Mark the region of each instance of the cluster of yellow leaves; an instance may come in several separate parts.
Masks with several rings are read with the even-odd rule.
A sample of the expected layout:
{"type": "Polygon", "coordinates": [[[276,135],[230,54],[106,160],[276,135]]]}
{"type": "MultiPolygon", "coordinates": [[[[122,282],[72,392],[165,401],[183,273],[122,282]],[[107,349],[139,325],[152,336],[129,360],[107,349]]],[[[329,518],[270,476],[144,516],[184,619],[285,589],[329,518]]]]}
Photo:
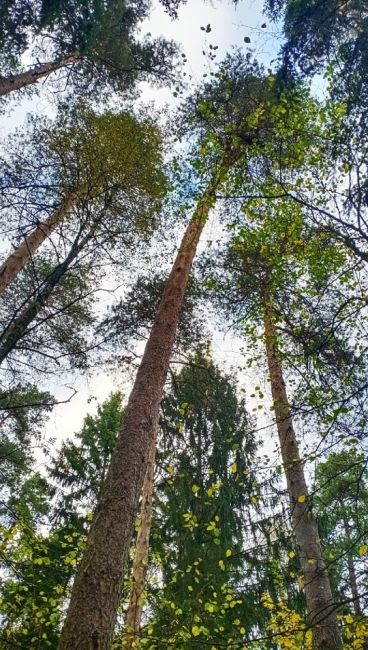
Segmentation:
{"type": "Polygon", "coordinates": [[[304,620],[296,611],[292,610],[281,600],[274,602],[269,594],[264,593],[261,598],[262,605],[270,612],[270,620],[266,628],[272,633],[276,635],[275,640],[280,648],[280,650],[310,650],[312,647],[312,634],[310,630],[307,630],[304,620]]]}
{"type": "Polygon", "coordinates": [[[220,531],[221,533],[219,526],[218,526],[220,519],[218,515],[216,515],[213,520],[212,520],[207,524],[206,529],[208,532],[212,532],[214,536],[214,542],[218,545],[220,545],[220,539],[219,541],[220,531]]]}
{"type": "MultiPolygon", "coordinates": [[[[201,598],[198,598],[198,602],[203,606],[207,621],[209,620],[207,614],[223,615],[231,616],[228,611],[237,607],[237,605],[242,605],[242,600],[236,597],[236,595],[228,585],[224,584],[221,588],[221,593],[213,592],[213,600],[204,603],[201,598]]],[[[208,634],[209,630],[203,625],[201,619],[198,615],[194,615],[193,620],[193,624],[191,628],[191,634],[195,637],[208,634]]],[[[242,636],[246,633],[246,629],[243,625],[241,619],[237,617],[231,620],[233,625],[242,636]]],[[[220,625],[214,629],[216,633],[220,633],[224,631],[224,627],[220,625]]],[[[230,557],[229,552],[229,548],[225,556],[230,557]]],[[[216,650],[215,646],[212,647],[216,650]]]]}
{"type": "Polygon", "coordinates": [[[337,616],[343,625],[344,650],[363,650],[367,647],[368,633],[368,619],[364,620],[360,618],[356,619],[350,614],[344,615],[337,616]]]}
{"type": "Polygon", "coordinates": [[[182,514],[185,524],[184,522],[184,527],[190,529],[188,530],[193,531],[198,525],[197,517],[193,514],[189,512],[182,514]]]}
{"type": "Polygon", "coordinates": [[[212,497],[213,495],[217,494],[223,485],[222,481],[218,481],[214,483],[213,483],[207,490],[206,492],[208,497],[212,497]]]}

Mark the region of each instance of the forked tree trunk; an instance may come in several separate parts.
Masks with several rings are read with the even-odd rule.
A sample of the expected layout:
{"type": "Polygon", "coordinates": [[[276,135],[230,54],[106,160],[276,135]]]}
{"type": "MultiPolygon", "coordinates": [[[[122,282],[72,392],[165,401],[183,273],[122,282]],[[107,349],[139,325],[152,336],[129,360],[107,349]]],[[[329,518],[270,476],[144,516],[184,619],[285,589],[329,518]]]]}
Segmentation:
{"type": "Polygon", "coordinates": [[[67,217],[74,206],[78,198],[83,195],[83,189],[79,192],[71,193],[68,197],[64,199],[60,205],[46,220],[41,223],[28,235],[24,239],[7,258],[0,267],[0,295],[2,295],[9,285],[16,280],[19,273],[33,256],[45,240],[50,236],[57,226],[67,217]]]}
{"type": "Polygon", "coordinates": [[[149,553],[149,541],[151,529],[154,488],[154,478],[157,434],[157,430],[151,443],[142,490],[142,501],[140,515],[140,526],[137,535],[133,565],[132,578],[132,584],[126,620],[125,632],[122,646],[123,650],[132,650],[139,639],[139,634],[142,614],[145,597],[144,596],[145,592],[149,553]]]}
{"type": "Polygon", "coordinates": [[[0,77],[0,96],[4,96],[12,92],[37,83],[42,78],[46,77],[53,72],[76,62],[81,56],[77,54],[74,54],[67,57],[54,61],[44,63],[33,67],[26,71],[6,77],[0,77]]]}
{"type": "Polygon", "coordinates": [[[342,641],[332,594],[328,573],[322,554],[316,521],[314,520],[302,463],[300,456],[285,385],[281,360],[279,354],[277,332],[273,318],[272,302],[266,298],[264,305],[264,321],[265,341],[274,410],[280,445],[283,465],[286,477],[291,510],[291,519],[303,575],[308,615],[308,622],[313,631],[313,650],[342,650],[342,641]]]}
{"type": "Polygon", "coordinates": [[[217,191],[225,178],[231,163],[228,155],[218,167],[187,228],[159,304],[154,322],[126,409],[124,424],[112,456],[101,499],[97,505],[84,554],[75,579],[71,599],[59,645],[59,650],[109,650],[120,598],[122,580],[143,482],[149,450],[158,421],[160,403],[175,339],[178,322],[197,245],[210,211],[215,202],[217,191]]]}

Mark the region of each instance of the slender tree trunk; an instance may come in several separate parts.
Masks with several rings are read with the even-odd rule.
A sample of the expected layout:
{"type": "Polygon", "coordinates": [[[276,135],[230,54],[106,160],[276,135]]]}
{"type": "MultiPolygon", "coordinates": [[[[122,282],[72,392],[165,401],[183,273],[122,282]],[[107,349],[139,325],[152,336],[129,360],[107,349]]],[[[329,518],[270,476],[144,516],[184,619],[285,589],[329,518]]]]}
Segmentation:
{"type": "Polygon", "coordinates": [[[219,166],[197,207],[184,235],[178,253],[158,307],[154,322],[126,409],[124,424],[112,457],[102,496],[97,506],[88,539],[86,549],[77,573],[66,618],[58,650],[109,650],[120,598],[122,580],[143,482],[148,453],[158,421],[159,409],[188,280],[199,239],[211,209],[215,202],[216,193],[225,178],[231,163],[229,155],[219,166]]]}
{"type": "Polygon", "coordinates": [[[135,548],[132,577],[133,584],[131,590],[129,603],[126,620],[126,631],[123,641],[123,650],[131,650],[139,639],[139,635],[143,605],[146,580],[148,566],[149,548],[149,541],[151,529],[153,497],[154,491],[154,477],[156,450],[157,430],[152,441],[148,458],[142,491],[141,518],[135,548]]]}
{"type": "Polygon", "coordinates": [[[313,630],[313,650],[342,650],[342,641],[335,610],[331,587],[328,574],[321,550],[317,525],[313,517],[302,461],[300,457],[283,375],[282,363],[279,357],[277,332],[273,319],[272,302],[266,298],[264,306],[264,325],[266,350],[274,409],[288,491],[290,499],[291,518],[303,574],[309,622],[313,630]]]}
{"type": "Polygon", "coordinates": [[[93,236],[95,231],[95,227],[90,229],[86,236],[80,240],[80,235],[77,236],[67,256],[50,274],[44,281],[42,286],[26,306],[20,313],[0,335],[0,364],[4,361],[9,354],[13,351],[19,341],[26,335],[29,326],[37,315],[46,304],[54,289],[68,270],[71,264],[80,252],[87,244],[93,236]]]}
{"type": "Polygon", "coordinates": [[[354,611],[357,616],[361,616],[362,614],[357,583],[355,568],[354,563],[350,556],[348,559],[348,568],[350,587],[351,592],[353,599],[353,603],[354,611]]]}
{"type": "Polygon", "coordinates": [[[78,54],[74,54],[67,57],[54,61],[44,63],[33,67],[26,71],[6,77],[0,77],[0,96],[4,96],[12,92],[36,83],[41,79],[48,76],[51,73],[68,65],[76,62],[81,57],[78,54]]]}
{"type": "Polygon", "coordinates": [[[83,195],[83,191],[71,193],[68,197],[64,199],[60,205],[46,220],[41,223],[28,235],[24,239],[8,257],[0,267],[0,295],[2,295],[8,286],[14,281],[21,270],[25,267],[26,263],[30,260],[41,245],[51,234],[70,212],[74,206],[79,196],[83,195]]]}
{"type": "MultiPolygon", "coordinates": [[[[347,560],[350,589],[353,600],[354,611],[357,616],[361,616],[362,612],[360,605],[360,600],[355,569],[354,562],[351,556],[349,554],[347,560]]],[[[350,527],[347,520],[344,518],[344,524],[345,536],[348,543],[351,548],[351,534],[350,527]]]]}

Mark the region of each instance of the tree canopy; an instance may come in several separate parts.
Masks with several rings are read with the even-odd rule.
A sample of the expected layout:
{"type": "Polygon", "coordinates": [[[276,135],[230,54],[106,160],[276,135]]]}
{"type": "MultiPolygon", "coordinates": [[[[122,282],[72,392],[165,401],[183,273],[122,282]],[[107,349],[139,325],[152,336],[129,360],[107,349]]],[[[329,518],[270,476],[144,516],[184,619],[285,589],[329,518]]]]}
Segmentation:
{"type": "Polygon", "coordinates": [[[368,8],[363,0],[273,0],[206,3],[195,0],[3,0],[0,9],[0,86],[2,127],[0,153],[0,648],[83,650],[368,650],[368,509],[367,436],[368,303],[367,52],[368,8]]]}

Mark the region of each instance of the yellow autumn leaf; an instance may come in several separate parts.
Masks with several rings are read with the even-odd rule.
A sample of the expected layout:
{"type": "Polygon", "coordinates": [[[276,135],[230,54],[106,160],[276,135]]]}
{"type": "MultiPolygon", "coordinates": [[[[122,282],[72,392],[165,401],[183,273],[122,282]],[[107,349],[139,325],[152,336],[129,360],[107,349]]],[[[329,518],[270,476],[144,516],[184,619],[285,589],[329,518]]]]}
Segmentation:
{"type": "Polygon", "coordinates": [[[220,560],[218,563],[218,564],[220,568],[220,569],[225,570],[225,566],[223,560],[220,560]]]}
{"type": "Polygon", "coordinates": [[[354,621],[353,617],[351,615],[347,615],[345,618],[345,622],[349,624],[352,624],[354,621]]]}
{"type": "Polygon", "coordinates": [[[288,554],[291,559],[293,559],[295,557],[295,553],[294,551],[290,551],[288,554]]]}
{"type": "Polygon", "coordinates": [[[358,551],[360,556],[363,556],[368,553],[368,545],[364,545],[360,547],[359,547],[358,551]]]}
{"type": "Polygon", "coordinates": [[[232,553],[231,549],[227,549],[226,552],[226,557],[230,557],[232,554],[232,553]]]}
{"type": "Polygon", "coordinates": [[[196,637],[200,635],[201,631],[199,626],[195,625],[192,628],[192,635],[196,637]]]}
{"type": "Polygon", "coordinates": [[[230,468],[231,472],[232,473],[236,473],[237,471],[237,463],[233,463],[230,468]]]}
{"type": "Polygon", "coordinates": [[[197,485],[193,484],[191,489],[192,489],[193,494],[197,494],[200,490],[200,489],[197,485]]]}
{"type": "Polygon", "coordinates": [[[304,503],[306,500],[306,495],[302,495],[298,496],[298,503],[304,503]]]}

